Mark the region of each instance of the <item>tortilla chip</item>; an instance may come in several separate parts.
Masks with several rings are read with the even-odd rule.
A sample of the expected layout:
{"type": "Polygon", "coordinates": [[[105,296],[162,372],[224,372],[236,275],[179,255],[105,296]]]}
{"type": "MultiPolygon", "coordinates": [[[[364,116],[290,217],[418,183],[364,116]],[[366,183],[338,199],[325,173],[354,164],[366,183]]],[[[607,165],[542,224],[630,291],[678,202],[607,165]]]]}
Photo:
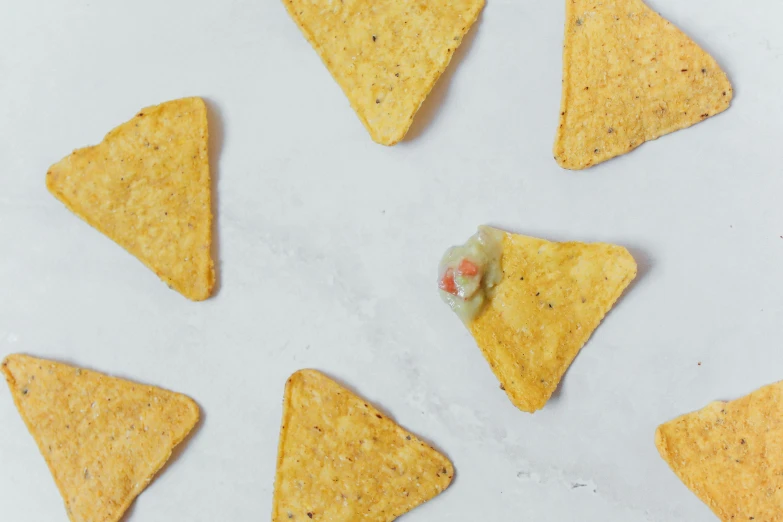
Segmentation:
{"type": "Polygon", "coordinates": [[[645,142],[690,126],[727,109],[733,96],[732,85],[715,60],[677,28],[649,8],[640,0],[613,0],[598,2],[591,0],[567,0],[561,116],[554,149],[555,158],[562,167],[569,169],[584,169],[630,151],[645,142]]]}
{"type": "Polygon", "coordinates": [[[355,0],[336,2],[329,0],[282,0],[289,12],[344,92],[374,141],[384,145],[394,145],[404,137],[421,105],[449,63],[464,36],[476,20],[484,5],[484,0],[355,0]]]}
{"type": "Polygon", "coordinates": [[[206,299],[211,295],[215,281],[214,265],[211,255],[212,233],[211,188],[208,152],[208,134],[206,106],[201,98],[187,98],[144,109],[133,119],[110,132],[100,145],[79,150],[50,168],[46,180],[48,189],[73,212],[137,257],[171,287],[190,299],[198,301],[206,299]]]}
{"type": "Polygon", "coordinates": [[[22,355],[11,355],[2,364],[2,371],[5,375],[17,408],[46,461],[62,496],[71,522],[117,522],[171,456],[173,448],[183,441],[199,420],[199,409],[192,400],[182,395],[45,360],[22,355]]]}
{"type": "Polygon", "coordinates": [[[293,375],[286,385],[283,419],[280,438],[272,522],[300,521],[389,522],[438,495],[448,487],[455,472],[448,459],[400,427],[362,399],[316,371],[304,370],[293,375]]]}
{"type": "Polygon", "coordinates": [[[681,480],[724,521],[783,522],[783,407],[783,381],[760,389],[741,399],[731,402],[716,402],[697,412],[688,414],[660,426],[656,433],[656,445],[662,457],[681,480]]]}
{"type": "Polygon", "coordinates": [[[479,346],[509,398],[519,409],[531,413],[543,408],[557,387],[562,377],[578,353],[637,273],[636,262],[625,248],[608,244],[558,243],[508,233],[504,235],[501,262],[503,278],[490,294],[486,305],[469,327],[479,346]]]}

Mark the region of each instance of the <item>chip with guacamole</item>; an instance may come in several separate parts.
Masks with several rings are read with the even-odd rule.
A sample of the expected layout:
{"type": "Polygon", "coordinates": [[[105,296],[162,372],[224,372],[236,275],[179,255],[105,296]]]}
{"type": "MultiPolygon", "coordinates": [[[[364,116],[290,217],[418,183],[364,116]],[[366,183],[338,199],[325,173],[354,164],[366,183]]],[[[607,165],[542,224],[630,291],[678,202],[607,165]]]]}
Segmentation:
{"type": "Polygon", "coordinates": [[[521,410],[532,413],[544,407],[575,357],[637,273],[637,265],[626,248],[607,244],[559,243],[504,232],[490,227],[481,227],[478,232],[463,245],[449,249],[440,263],[438,285],[441,296],[467,326],[511,401],[521,410]]]}

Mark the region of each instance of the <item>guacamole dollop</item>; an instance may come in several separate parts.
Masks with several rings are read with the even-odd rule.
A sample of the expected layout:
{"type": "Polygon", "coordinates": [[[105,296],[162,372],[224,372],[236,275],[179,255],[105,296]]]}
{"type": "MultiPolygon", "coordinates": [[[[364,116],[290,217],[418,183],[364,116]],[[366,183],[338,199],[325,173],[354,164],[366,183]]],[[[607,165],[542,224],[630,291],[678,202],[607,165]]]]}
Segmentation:
{"type": "Polygon", "coordinates": [[[463,245],[452,247],[444,254],[439,267],[439,289],[442,298],[465,323],[472,321],[479,313],[486,302],[491,291],[502,279],[501,260],[504,232],[487,226],[479,228],[478,232],[463,245]]]}

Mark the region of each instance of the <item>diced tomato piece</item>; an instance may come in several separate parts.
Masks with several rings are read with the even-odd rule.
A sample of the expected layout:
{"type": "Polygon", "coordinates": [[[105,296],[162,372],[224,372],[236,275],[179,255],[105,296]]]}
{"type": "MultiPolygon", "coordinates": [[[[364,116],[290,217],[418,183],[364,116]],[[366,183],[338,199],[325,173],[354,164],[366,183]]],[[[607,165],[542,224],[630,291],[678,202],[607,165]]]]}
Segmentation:
{"type": "Polygon", "coordinates": [[[458,293],[454,277],[454,273],[453,269],[449,268],[444,275],[441,280],[439,284],[439,288],[444,291],[451,294],[456,295],[458,293]]]}
{"type": "Polygon", "coordinates": [[[458,268],[459,274],[471,277],[476,275],[479,273],[479,269],[477,265],[471,261],[467,259],[463,259],[460,263],[458,268]]]}

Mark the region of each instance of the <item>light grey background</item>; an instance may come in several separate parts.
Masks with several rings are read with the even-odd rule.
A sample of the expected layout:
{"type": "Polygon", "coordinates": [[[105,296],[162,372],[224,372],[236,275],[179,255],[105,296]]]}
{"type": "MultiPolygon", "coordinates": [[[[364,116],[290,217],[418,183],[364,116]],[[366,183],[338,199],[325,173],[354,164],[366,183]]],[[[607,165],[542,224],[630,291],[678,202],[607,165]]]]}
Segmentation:
{"type": "MultiPolygon", "coordinates": [[[[718,399],[731,399],[783,378],[781,260],[783,256],[783,91],[783,4],[778,0],[652,0],[651,5],[705,46],[728,71],[737,93],[728,112],[583,173],[560,170],[550,154],[560,101],[564,1],[492,0],[417,118],[407,140],[392,149],[373,144],[340,90],[277,0],[23,0],[0,0],[0,357],[16,351],[50,357],[187,393],[202,405],[205,420],[180,457],[139,498],[128,521],[269,521],[283,386],[290,372],[308,366],[338,377],[389,412],[399,423],[433,442],[454,460],[459,475],[450,491],[404,518],[406,522],[502,520],[634,522],[715,520],[658,457],[652,438],[657,424],[718,399]],[[628,246],[639,261],[641,275],[574,363],[556,397],[536,416],[520,413],[508,402],[468,333],[438,298],[434,278],[441,251],[466,238],[483,222],[550,239],[601,240],[628,246]],[[216,298],[195,305],[171,291],[135,259],[65,210],[44,188],[46,168],[75,148],[95,143],[142,107],[191,94],[209,99],[217,191],[221,286],[216,298]]],[[[0,391],[0,518],[19,522],[66,521],[66,514],[48,471],[6,392],[0,391]]]]}

